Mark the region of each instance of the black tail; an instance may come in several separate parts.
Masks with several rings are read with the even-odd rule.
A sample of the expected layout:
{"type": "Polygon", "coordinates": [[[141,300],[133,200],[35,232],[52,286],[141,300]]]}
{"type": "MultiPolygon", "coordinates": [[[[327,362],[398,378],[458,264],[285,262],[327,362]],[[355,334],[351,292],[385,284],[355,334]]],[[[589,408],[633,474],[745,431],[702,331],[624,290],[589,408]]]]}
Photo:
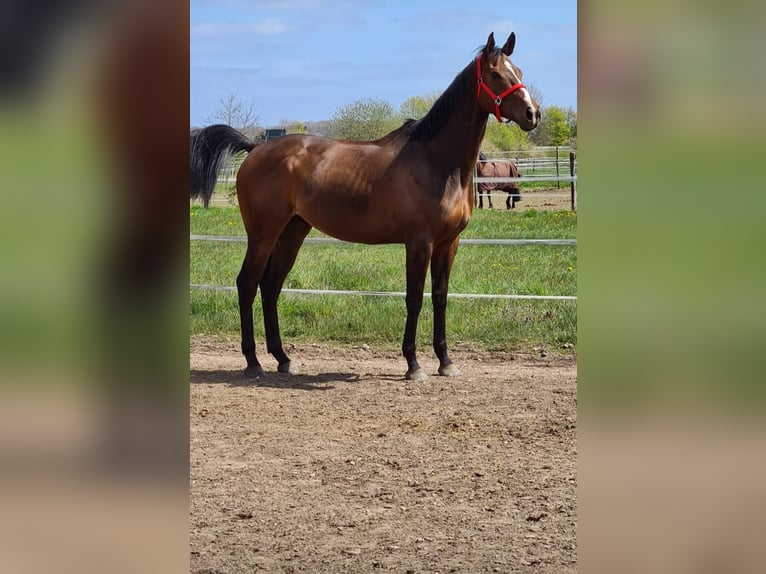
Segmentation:
{"type": "Polygon", "coordinates": [[[201,197],[204,206],[207,207],[212,196],[217,181],[217,177],[225,159],[230,155],[242,151],[250,151],[257,145],[235,129],[227,125],[219,124],[191,131],[190,138],[191,198],[201,197]]]}

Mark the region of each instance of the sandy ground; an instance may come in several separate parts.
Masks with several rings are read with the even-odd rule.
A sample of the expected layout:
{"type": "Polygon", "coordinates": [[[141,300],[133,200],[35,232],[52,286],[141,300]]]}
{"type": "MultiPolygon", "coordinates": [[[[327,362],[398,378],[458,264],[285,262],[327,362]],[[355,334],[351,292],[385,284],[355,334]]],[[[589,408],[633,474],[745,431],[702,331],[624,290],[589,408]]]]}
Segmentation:
{"type": "Polygon", "coordinates": [[[191,572],[201,574],[251,572],[309,573],[374,572],[430,573],[531,572],[576,572],[576,365],[574,357],[536,350],[520,353],[481,352],[457,345],[451,355],[464,375],[455,379],[436,376],[437,362],[430,349],[421,350],[421,364],[432,376],[421,384],[404,381],[405,362],[396,351],[304,345],[288,350],[304,375],[278,375],[273,358],[261,357],[269,377],[256,383],[241,376],[243,361],[236,342],[195,337],[190,347],[191,572]]]}
{"type": "MultiPolygon", "coordinates": [[[[571,198],[569,187],[567,186],[560,189],[542,190],[538,192],[523,192],[521,201],[517,202],[513,211],[522,211],[535,208],[538,211],[567,210],[571,209],[571,198]],[[541,197],[549,195],[559,195],[560,193],[563,197],[541,197]]],[[[492,209],[496,210],[507,211],[506,200],[509,195],[504,192],[493,191],[492,194],[492,209]]],[[[488,207],[486,194],[482,195],[484,209],[488,207]]],[[[479,210],[478,205],[474,210],[479,210]]]]}

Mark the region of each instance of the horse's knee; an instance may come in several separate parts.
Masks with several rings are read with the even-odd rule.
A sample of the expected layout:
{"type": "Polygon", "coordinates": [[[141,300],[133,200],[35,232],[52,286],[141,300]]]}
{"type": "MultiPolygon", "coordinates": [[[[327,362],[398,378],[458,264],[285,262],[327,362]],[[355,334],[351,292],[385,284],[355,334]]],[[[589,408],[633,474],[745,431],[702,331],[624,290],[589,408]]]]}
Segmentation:
{"type": "Polygon", "coordinates": [[[252,271],[249,266],[245,265],[244,264],[236,278],[236,286],[241,293],[243,290],[248,291],[257,289],[257,284],[254,279],[252,271]]]}
{"type": "Polygon", "coordinates": [[[406,307],[408,314],[419,314],[422,308],[422,296],[415,296],[409,297],[409,295],[406,299],[406,307]]]}
{"type": "Polygon", "coordinates": [[[251,278],[246,272],[241,272],[237,277],[236,282],[238,297],[240,304],[245,304],[252,305],[255,298],[257,287],[253,287],[251,278]]]}

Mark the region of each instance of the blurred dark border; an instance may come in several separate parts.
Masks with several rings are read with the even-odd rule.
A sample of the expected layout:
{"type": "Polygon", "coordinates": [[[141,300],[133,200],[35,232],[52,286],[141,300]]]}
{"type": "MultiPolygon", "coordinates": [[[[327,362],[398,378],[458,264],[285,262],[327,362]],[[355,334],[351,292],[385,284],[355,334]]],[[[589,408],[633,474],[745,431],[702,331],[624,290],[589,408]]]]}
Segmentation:
{"type": "Polygon", "coordinates": [[[22,571],[45,571],[52,556],[56,572],[113,571],[117,566],[128,571],[188,571],[188,200],[189,4],[172,0],[13,0],[0,4],[0,158],[3,208],[0,218],[0,258],[4,279],[0,281],[0,481],[3,537],[0,552],[22,571]]]}

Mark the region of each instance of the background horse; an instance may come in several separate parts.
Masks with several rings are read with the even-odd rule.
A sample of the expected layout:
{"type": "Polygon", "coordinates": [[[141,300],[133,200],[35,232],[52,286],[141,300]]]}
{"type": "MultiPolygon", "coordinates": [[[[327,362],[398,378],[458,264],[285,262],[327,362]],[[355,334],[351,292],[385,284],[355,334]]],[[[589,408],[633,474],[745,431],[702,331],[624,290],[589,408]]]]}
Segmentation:
{"type": "Polygon", "coordinates": [[[405,124],[378,140],[362,142],[337,140],[301,134],[283,136],[258,146],[228,125],[215,125],[196,131],[190,137],[192,197],[200,197],[207,206],[214,189],[221,160],[226,154],[243,150],[250,152],[237,172],[237,196],[247,236],[247,251],[237,281],[243,353],[247,361],[246,376],[261,377],[264,373],[255,353],[252,307],[257,291],[260,287],[267,349],[277,360],[279,372],[297,372],[282,346],[277,313],[277,299],[307,233],[314,227],[331,236],[347,241],[371,244],[404,243],[406,251],[406,320],[402,350],[408,365],[406,378],[419,381],[427,377],[417,360],[415,338],[427,271],[430,262],[434,314],[433,347],[440,363],[438,374],[449,376],[460,374],[447,352],[445,317],[449,278],[461,231],[467,226],[474,204],[472,175],[490,114],[516,122],[525,132],[536,128],[540,120],[540,108],[521,81],[521,71],[509,59],[515,44],[514,34],[498,49],[491,33],[486,44],[446,89],[423,118],[405,124]]]}
{"type": "MultiPolygon", "coordinates": [[[[489,162],[482,151],[479,155],[479,160],[476,165],[477,175],[480,177],[520,177],[521,175],[516,165],[510,161],[499,161],[489,162]]],[[[506,199],[507,209],[515,208],[515,203],[521,200],[521,196],[518,183],[516,182],[508,182],[504,183],[478,183],[478,207],[483,210],[482,194],[486,192],[489,208],[492,209],[491,191],[498,190],[504,191],[510,195],[506,199]]]]}

